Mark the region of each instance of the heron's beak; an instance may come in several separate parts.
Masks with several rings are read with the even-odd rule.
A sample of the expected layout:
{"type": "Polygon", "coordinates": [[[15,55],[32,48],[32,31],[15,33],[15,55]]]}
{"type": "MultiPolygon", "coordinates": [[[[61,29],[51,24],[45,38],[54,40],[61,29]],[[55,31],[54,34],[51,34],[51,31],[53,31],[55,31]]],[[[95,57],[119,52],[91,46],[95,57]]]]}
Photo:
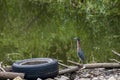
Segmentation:
{"type": "Polygon", "coordinates": [[[74,40],[77,40],[79,38],[75,37],[74,40]]]}

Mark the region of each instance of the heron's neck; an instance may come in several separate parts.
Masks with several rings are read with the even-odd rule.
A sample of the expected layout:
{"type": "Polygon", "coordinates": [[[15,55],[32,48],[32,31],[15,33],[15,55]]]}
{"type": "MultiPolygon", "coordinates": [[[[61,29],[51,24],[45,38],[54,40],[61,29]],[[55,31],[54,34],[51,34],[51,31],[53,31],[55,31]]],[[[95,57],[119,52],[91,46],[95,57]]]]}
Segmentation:
{"type": "Polygon", "coordinates": [[[81,50],[80,43],[81,42],[77,40],[77,51],[81,50]]]}

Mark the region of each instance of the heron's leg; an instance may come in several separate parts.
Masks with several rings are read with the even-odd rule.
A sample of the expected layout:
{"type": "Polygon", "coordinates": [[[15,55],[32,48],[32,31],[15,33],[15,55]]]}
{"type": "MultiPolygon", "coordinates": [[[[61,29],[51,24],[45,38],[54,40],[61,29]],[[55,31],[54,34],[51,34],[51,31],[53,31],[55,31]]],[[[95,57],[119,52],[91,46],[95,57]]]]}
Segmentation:
{"type": "Polygon", "coordinates": [[[82,61],[82,65],[83,65],[81,69],[85,69],[87,67],[84,65],[84,61],[82,61]]]}
{"type": "Polygon", "coordinates": [[[82,69],[85,69],[86,67],[84,64],[83,65],[82,69]]]}

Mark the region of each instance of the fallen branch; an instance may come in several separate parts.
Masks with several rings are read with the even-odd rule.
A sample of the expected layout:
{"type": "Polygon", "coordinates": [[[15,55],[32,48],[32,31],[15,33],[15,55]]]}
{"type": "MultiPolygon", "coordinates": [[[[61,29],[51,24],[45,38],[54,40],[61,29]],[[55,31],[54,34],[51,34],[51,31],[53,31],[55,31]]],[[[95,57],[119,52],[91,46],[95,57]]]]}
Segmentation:
{"type": "Polygon", "coordinates": [[[24,79],[25,74],[24,73],[20,73],[10,72],[0,72],[0,79],[13,79],[18,76],[24,79]]]}
{"type": "Polygon", "coordinates": [[[3,69],[7,72],[12,72],[12,66],[7,66],[3,69]]]}
{"type": "Polygon", "coordinates": [[[70,60],[66,60],[70,63],[81,67],[82,66],[84,65],[70,60]]]}
{"type": "Polygon", "coordinates": [[[2,67],[2,62],[0,62],[0,69],[2,72],[6,72],[2,67]]]}
{"type": "Polygon", "coordinates": [[[90,64],[85,64],[85,67],[89,69],[90,68],[120,68],[120,64],[116,63],[94,63],[90,64]]]}
{"type": "Polygon", "coordinates": [[[113,50],[112,49],[112,53],[113,53],[120,57],[120,54],[117,52],[113,50]]]}
{"type": "Polygon", "coordinates": [[[120,62],[118,60],[114,59],[110,59],[110,61],[115,61],[115,62],[120,64],[120,62]]]}
{"type": "Polygon", "coordinates": [[[61,63],[59,62],[58,64],[66,68],[69,68],[69,66],[61,63]]]}
{"type": "Polygon", "coordinates": [[[59,71],[59,75],[61,75],[67,73],[74,72],[80,69],[79,68],[78,66],[74,66],[74,67],[69,68],[59,71]]]}
{"type": "Polygon", "coordinates": [[[68,60],[68,62],[78,66],[81,67],[83,67],[83,65],[85,66],[85,69],[98,68],[120,68],[120,64],[118,63],[95,63],[87,64],[81,64],[68,60]]]}

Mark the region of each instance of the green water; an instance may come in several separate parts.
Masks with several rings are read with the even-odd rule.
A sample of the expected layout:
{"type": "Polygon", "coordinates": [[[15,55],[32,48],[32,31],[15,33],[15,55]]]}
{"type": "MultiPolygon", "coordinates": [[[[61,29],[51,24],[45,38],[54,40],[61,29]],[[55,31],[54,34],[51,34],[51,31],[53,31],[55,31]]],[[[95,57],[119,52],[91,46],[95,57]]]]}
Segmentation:
{"type": "Polygon", "coordinates": [[[111,52],[112,49],[117,51],[120,52],[120,10],[119,6],[120,2],[119,0],[113,1],[104,0],[96,1],[95,0],[91,1],[89,0],[83,3],[80,3],[75,6],[68,1],[64,2],[41,2],[41,0],[36,1],[28,0],[0,0],[0,54],[0,60],[8,64],[14,61],[15,60],[19,60],[28,58],[49,57],[58,59],[63,61],[64,63],[67,59],[79,62],[79,60],[76,53],[76,41],[74,41],[74,37],[79,37],[81,40],[81,46],[86,58],[86,63],[95,62],[108,62],[110,58],[111,59],[114,58],[118,60],[120,60],[120,58],[115,55],[111,52]]]}

